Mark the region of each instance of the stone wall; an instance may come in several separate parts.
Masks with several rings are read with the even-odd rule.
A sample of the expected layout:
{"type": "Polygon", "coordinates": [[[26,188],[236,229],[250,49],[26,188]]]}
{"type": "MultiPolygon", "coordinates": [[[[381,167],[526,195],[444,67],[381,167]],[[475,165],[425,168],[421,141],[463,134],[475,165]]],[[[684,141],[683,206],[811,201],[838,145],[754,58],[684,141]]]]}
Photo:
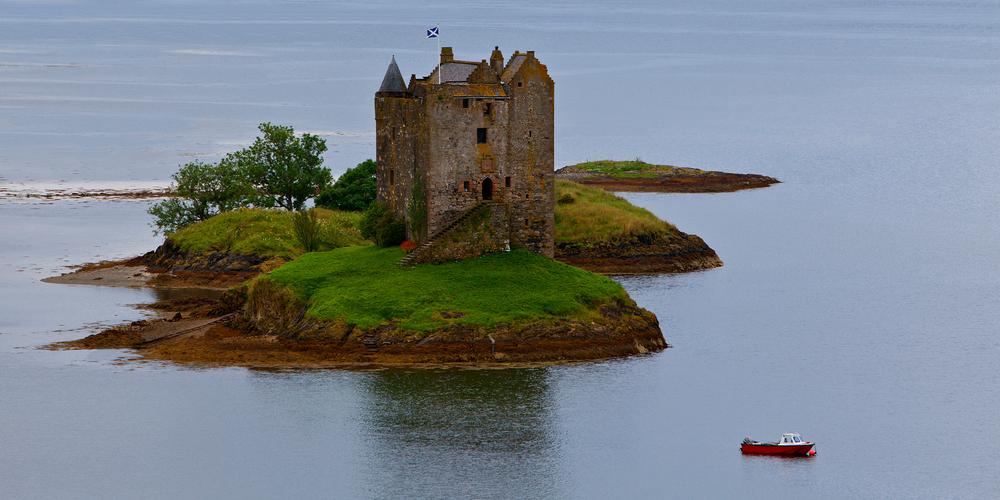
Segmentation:
{"type": "Polygon", "coordinates": [[[429,162],[427,189],[428,228],[429,234],[446,225],[483,199],[483,184],[492,184],[492,200],[505,200],[504,175],[510,175],[507,160],[507,100],[464,97],[449,85],[432,85],[427,87],[428,93],[426,104],[428,122],[429,162]],[[480,128],[486,129],[486,143],[478,143],[478,132],[480,128]]]}
{"type": "Polygon", "coordinates": [[[426,121],[424,109],[419,100],[396,95],[377,95],[375,100],[376,120],[376,173],[377,201],[384,203],[399,217],[405,218],[414,177],[418,172],[426,178],[427,154],[427,143],[420,138],[426,136],[426,121]]]}
{"type": "Polygon", "coordinates": [[[438,262],[471,258],[494,253],[510,251],[510,219],[506,205],[500,203],[480,205],[465,221],[446,233],[441,235],[429,246],[423,249],[418,257],[412,260],[410,264],[438,262]]]}
{"type": "Polygon", "coordinates": [[[507,132],[509,137],[508,161],[511,166],[513,185],[506,201],[510,204],[516,239],[524,246],[536,253],[551,257],[554,253],[554,83],[548,75],[546,67],[534,58],[533,52],[528,52],[527,57],[507,83],[510,95],[510,124],[507,132]]]}

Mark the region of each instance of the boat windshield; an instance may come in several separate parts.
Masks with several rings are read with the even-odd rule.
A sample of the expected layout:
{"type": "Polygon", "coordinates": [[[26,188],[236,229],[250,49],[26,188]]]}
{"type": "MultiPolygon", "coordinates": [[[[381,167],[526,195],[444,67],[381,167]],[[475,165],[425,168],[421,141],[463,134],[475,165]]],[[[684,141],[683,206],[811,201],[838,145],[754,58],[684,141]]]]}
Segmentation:
{"type": "Polygon", "coordinates": [[[798,443],[802,442],[801,441],[800,437],[796,436],[793,436],[792,438],[793,442],[798,443]]]}

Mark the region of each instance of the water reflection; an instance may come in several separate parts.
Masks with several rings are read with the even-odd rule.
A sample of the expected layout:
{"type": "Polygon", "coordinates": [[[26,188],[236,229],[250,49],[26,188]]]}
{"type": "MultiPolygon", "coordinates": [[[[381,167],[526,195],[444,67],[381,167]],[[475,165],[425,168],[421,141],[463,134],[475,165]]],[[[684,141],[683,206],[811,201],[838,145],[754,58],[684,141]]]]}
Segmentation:
{"type": "Polygon", "coordinates": [[[654,291],[660,293],[667,291],[671,291],[692,286],[690,280],[687,275],[668,273],[663,274],[619,274],[607,275],[612,279],[620,283],[628,289],[630,294],[648,292],[654,291]]]}
{"type": "Polygon", "coordinates": [[[544,369],[434,372],[420,371],[389,371],[370,374],[363,384],[369,398],[366,433],[372,438],[370,480],[374,497],[503,498],[550,497],[555,493],[558,463],[553,457],[556,447],[553,429],[552,402],[549,375],[544,369]]]}

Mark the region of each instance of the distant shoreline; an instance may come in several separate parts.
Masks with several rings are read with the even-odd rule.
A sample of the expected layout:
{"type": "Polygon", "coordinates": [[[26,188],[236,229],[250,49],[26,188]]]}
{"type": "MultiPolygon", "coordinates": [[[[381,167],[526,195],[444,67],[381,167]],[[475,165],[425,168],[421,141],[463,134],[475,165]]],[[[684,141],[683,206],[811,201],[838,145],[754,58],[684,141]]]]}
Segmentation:
{"type": "Polygon", "coordinates": [[[706,171],[693,168],[648,164],[641,161],[613,161],[607,160],[581,163],[556,170],[555,175],[556,179],[562,179],[613,192],[707,193],[719,193],[767,187],[781,182],[775,178],[757,174],[742,174],[713,171],[706,171]]]}
{"type": "Polygon", "coordinates": [[[59,187],[59,185],[43,185],[28,187],[22,185],[20,189],[12,189],[6,185],[0,185],[0,200],[7,199],[25,199],[30,200],[35,199],[50,200],[92,198],[123,199],[158,199],[172,196],[168,188],[156,187],[113,188],[109,187],[95,188],[69,187],[59,187]]]}

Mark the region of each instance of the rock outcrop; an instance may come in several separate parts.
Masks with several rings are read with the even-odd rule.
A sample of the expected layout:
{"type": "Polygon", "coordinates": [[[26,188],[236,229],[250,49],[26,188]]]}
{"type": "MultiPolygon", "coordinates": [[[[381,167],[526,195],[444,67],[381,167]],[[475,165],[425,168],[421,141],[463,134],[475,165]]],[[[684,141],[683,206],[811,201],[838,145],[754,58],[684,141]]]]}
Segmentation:
{"type": "Polygon", "coordinates": [[[663,234],[631,234],[610,242],[603,242],[588,246],[556,244],[555,260],[594,272],[609,274],[680,273],[721,267],[723,263],[717,255],[700,237],[681,232],[676,237],[667,237],[663,234]]]}

